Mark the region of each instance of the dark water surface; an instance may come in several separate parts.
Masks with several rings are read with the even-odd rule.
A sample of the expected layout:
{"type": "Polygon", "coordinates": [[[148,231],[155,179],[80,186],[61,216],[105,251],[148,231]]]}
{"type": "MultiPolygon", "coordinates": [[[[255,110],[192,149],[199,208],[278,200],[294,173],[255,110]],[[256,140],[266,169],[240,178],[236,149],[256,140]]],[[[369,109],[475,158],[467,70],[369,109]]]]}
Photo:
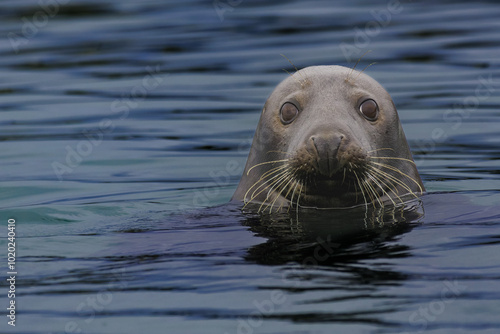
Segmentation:
{"type": "Polygon", "coordinates": [[[500,311],[500,4],[495,1],[228,1],[179,1],[5,0],[0,3],[0,189],[1,333],[246,333],[500,333],[500,311]],[[365,70],[391,92],[428,193],[405,212],[386,212],[382,220],[361,212],[299,213],[284,217],[254,216],[226,203],[234,192],[264,100],[293,67],[279,54],[285,54],[298,68],[329,63],[351,66],[370,49],[357,67],[378,63],[365,70]],[[9,217],[16,220],[16,327],[8,326],[7,225],[9,217]]]}

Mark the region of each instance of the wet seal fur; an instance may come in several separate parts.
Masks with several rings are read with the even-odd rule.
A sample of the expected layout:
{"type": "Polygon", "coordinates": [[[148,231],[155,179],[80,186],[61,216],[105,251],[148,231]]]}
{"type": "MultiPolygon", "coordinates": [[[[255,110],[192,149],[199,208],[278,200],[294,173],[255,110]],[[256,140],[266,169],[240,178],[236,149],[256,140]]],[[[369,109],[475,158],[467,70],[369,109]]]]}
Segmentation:
{"type": "Polygon", "coordinates": [[[258,203],[258,211],[266,210],[271,211],[294,207],[343,208],[361,205],[377,207],[383,207],[388,204],[396,205],[425,191],[410,151],[394,104],[389,94],[379,83],[369,76],[356,70],[340,66],[314,66],[297,71],[279,84],[265,103],[242,177],[232,199],[249,203],[258,203]]]}

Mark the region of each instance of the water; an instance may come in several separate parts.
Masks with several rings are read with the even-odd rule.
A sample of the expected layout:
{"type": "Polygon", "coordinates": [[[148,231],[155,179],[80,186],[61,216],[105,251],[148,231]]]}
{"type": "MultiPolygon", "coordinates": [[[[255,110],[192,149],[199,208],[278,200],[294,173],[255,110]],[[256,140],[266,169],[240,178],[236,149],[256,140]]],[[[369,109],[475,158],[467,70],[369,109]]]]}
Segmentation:
{"type": "Polygon", "coordinates": [[[4,0],[0,5],[1,28],[0,57],[1,220],[2,278],[7,272],[7,219],[16,219],[16,327],[7,324],[7,283],[2,279],[0,332],[7,333],[473,333],[496,333],[500,330],[499,205],[500,46],[499,23],[500,6],[494,1],[412,2],[324,1],[220,1],[216,10],[212,1],[104,1],[78,0],[50,2],[4,0]],[[365,71],[383,84],[392,95],[428,193],[412,213],[387,213],[383,223],[368,217],[339,213],[323,216],[311,212],[288,220],[241,213],[238,206],[226,205],[241,175],[233,171],[243,167],[264,100],[293,67],[280,54],[286,55],[298,68],[326,63],[352,66],[367,50],[358,68],[377,62],[365,71]]]}

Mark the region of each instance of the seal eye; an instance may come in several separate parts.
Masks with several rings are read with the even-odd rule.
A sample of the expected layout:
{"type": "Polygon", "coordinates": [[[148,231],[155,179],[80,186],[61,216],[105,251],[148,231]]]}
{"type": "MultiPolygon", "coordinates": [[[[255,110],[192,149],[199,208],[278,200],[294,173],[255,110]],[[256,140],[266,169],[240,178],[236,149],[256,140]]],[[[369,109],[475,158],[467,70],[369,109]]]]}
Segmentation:
{"type": "Polygon", "coordinates": [[[368,99],[361,103],[359,109],[362,115],[367,119],[371,121],[373,121],[377,119],[379,110],[378,107],[377,103],[373,100],[372,99],[368,99]]]}
{"type": "Polygon", "coordinates": [[[292,122],[297,116],[299,112],[298,108],[293,104],[289,102],[285,102],[282,106],[280,110],[280,114],[281,122],[284,124],[288,124],[292,122]]]}

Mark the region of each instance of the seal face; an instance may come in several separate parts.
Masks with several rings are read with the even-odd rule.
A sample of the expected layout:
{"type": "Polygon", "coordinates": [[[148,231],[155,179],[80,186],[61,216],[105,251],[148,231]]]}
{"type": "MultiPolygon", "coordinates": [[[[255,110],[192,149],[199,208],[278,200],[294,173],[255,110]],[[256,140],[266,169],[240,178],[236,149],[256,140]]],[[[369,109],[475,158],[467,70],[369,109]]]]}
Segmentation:
{"type": "Polygon", "coordinates": [[[425,191],[412,157],[392,99],[385,89],[377,82],[366,74],[341,66],[315,66],[300,70],[279,84],[265,103],[242,178],[232,198],[247,203],[261,203],[259,210],[271,210],[294,206],[322,208],[350,207],[364,204],[382,207],[388,204],[402,203],[408,195],[414,196],[425,191]]]}

